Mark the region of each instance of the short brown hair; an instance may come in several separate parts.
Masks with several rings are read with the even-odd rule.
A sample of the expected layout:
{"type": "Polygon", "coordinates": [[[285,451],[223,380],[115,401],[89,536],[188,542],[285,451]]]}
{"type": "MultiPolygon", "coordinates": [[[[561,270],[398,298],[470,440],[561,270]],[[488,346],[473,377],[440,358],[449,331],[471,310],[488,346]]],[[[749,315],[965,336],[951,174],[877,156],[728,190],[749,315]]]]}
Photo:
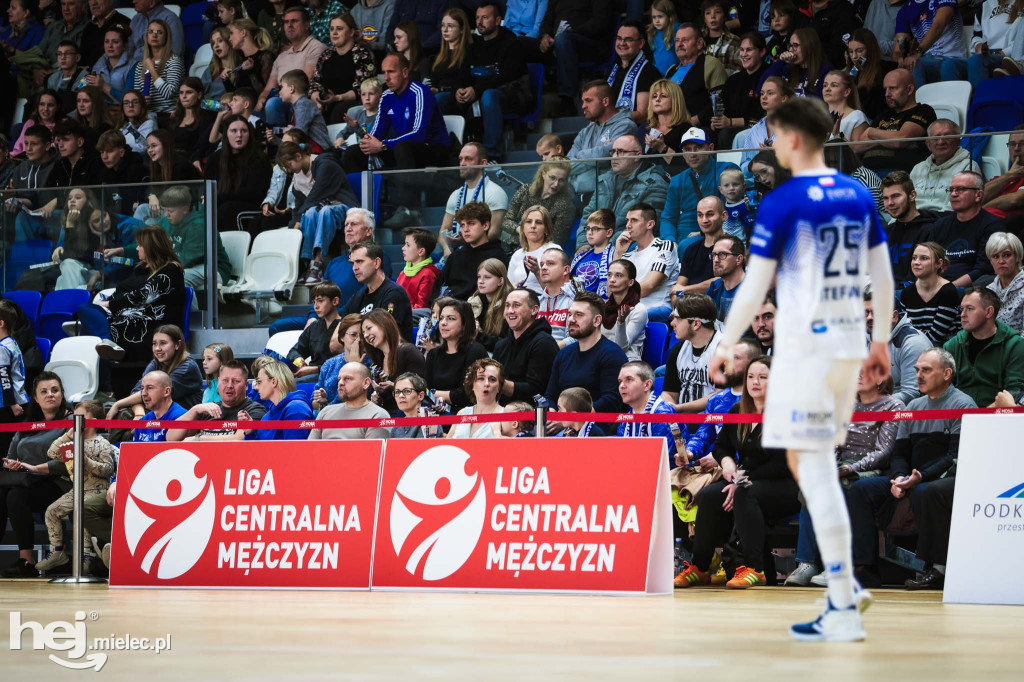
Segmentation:
{"type": "MultiPolygon", "coordinates": [[[[242,372],[243,378],[244,380],[248,380],[249,376],[249,372],[247,366],[240,360],[236,359],[232,359],[221,364],[221,372],[225,369],[233,369],[242,372]]],[[[253,364],[255,365],[255,360],[253,364]]]]}
{"type": "Polygon", "coordinates": [[[471,202],[466,204],[458,210],[455,216],[456,221],[460,223],[466,221],[475,220],[482,224],[489,224],[491,220],[492,216],[491,210],[487,204],[482,202],[471,202]]]}
{"type": "Polygon", "coordinates": [[[674,311],[677,316],[685,319],[690,318],[699,320],[707,327],[712,326],[717,318],[717,310],[713,299],[704,294],[688,294],[677,297],[673,305],[674,311]]]}
{"type": "Polygon", "coordinates": [[[276,160],[277,164],[283,167],[289,162],[304,155],[309,155],[309,151],[295,142],[283,141],[279,147],[276,156],[276,160]]]}
{"type": "Polygon", "coordinates": [[[404,230],[404,235],[412,238],[417,247],[424,249],[427,256],[434,252],[437,244],[437,237],[431,231],[421,227],[411,227],[404,230]]]}
{"type": "Polygon", "coordinates": [[[576,294],[573,303],[585,303],[590,307],[594,315],[603,315],[606,305],[606,301],[594,292],[584,290],[576,294]]]}
{"type": "Polygon", "coordinates": [[[586,219],[585,224],[596,223],[600,225],[604,228],[614,230],[616,226],[616,216],[610,209],[604,208],[600,208],[589,214],[586,219]]]}
{"type": "Polygon", "coordinates": [[[611,86],[604,80],[596,79],[587,82],[584,86],[582,92],[585,92],[589,90],[595,90],[599,98],[604,99],[611,99],[613,96],[613,92],[611,86]]]}
{"type": "Polygon", "coordinates": [[[280,79],[280,83],[290,85],[295,88],[297,92],[306,93],[309,89],[310,82],[308,75],[302,69],[294,69],[285,73],[280,79]]]}
{"type": "Polygon", "coordinates": [[[816,98],[798,97],[791,97],[767,116],[767,123],[773,127],[787,129],[798,133],[807,141],[817,147],[822,147],[833,129],[834,123],[824,102],[816,98]]]}
{"type": "Polygon", "coordinates": [[[883,178],[881,185],[882,189],[893,186],[900,185],[907,195],[915,191],[915,188],[912,180],[907,172],[902,170],[898,170],[890,173],[883,178]]]}
{"type": "Polygon", "coordinates": [[[106,413],[103,403],[98,400],[93,399],[82,401],[76,404],[74,408],[82,408],[88,418],[97,419],[102,419],[106,413]]]}
{"type": "Polygon", "coordinates": [[[18,313],[14,303],[3,298],[0,302],[0,322],[3,323],[8,335],[12,334],[18,318],[18,313]]]}
{"type": "Polygon", "coordinates": [[[321,281],[310,288],[309,293],[309,297],[311,301],[321,296],[325,297],[331,300],[336,298],[340,299],[342,294],[340,288],[334,282],[326,281],[321,281]]]}
{"type": "Polygon", "coordinates": [[[588,391],[581,387],[571,387],[563,390],[559,396],[559,400],[564,400],[571,411],[580,412],[589,412],[593,411],[593,402],[592,397],[588,391]]]}
{"type": "Polygon", "coordinates": [[[962,298],[966,298],[967,295],[974,294],[978,295],[984,307],[992,307],[994,310],[994,315],[998,315],[1001,306],[1001,302],[998,295],[992,290],[986,287],[976,286],[972,286],[965,289],[962,298]]]}
{"type": "Polygon", "coordinates": [[[478,372],[488,367],[496,367],[498,371],[499,386],[504,383],[505,377],[503,365],[498,361],[491,358],[482,358],[475,361],[467,368],[463,384],[463,388],[471,404],[476,404],[476,397],[473,391],[473,387],[478,372]]]}
{"type": "Polygon", "coordinates": [[[96,143],[95,147],[98,152],[106,152],[115,151],[118,149],[127,149],[126,139],[120,131],[116,130],[108,130],[100,135],[96,143]]]}

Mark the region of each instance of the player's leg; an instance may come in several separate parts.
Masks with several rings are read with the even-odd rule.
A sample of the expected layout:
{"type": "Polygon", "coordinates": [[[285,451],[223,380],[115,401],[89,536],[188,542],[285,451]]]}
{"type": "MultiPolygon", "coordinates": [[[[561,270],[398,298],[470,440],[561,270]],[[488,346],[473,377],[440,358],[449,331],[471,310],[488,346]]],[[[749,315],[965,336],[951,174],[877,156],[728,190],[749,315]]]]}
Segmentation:
{"type": "MultiPolygon", "coordinates": [[[[826,611],[814,622],[794,626],[791,631],[795,638],[812,641],[856,641],[864,638],[856,603],[851,544],[851,531],[842,490],[836,470],[835,454],[831,441],[822,439],[816,446],[809,437],[800,447],[789,449],[788,459],[798,481],[814,525],[815,535],[828,578],[826,611]]],[[[859,361],[841,361],[834,364],[828,372],[821,391],[817,393],[817,410],[833,413],[833,425],[841,429],[852,412],[859,361]]],[[[834,440],[840,440],[838,432],[833,432],[834,440]]]]}

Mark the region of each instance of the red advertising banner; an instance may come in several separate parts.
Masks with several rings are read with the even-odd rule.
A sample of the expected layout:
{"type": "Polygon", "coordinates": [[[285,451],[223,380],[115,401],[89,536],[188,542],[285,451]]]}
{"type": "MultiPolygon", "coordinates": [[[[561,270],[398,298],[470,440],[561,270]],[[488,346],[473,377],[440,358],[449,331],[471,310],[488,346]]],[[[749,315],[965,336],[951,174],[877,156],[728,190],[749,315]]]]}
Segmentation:
{"type": "Polygon", "coordinates": [[[572,592],[634,594],[672,593],[672,544],[667,455],[663,438],[615,438],[581,441],[560,439],[444,440],[392,440],[387,443],[380,492],[372,585],[373,589],[572,592]]]}
{"type": "Polygon", "coordinates": [[[129,443],[122,446],[118,472],[109,585],[116,587],[191,587],[369,589],[378,484],[382,463],[382,441],[309,441],[305,442],[129,443]]]}

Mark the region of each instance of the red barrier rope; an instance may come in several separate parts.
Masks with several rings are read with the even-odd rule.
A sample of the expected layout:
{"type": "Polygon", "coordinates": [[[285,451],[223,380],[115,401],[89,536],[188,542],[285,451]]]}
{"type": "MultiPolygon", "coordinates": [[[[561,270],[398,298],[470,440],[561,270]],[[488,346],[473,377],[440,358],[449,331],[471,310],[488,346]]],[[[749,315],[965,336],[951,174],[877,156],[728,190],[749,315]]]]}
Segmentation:
{"type": "MultiPolygon", "coordinates": [[[[368,428],[531,421],[535,419],[535,412],[527,412],[374,419],[265,421],[222,421],[126,420],[86,419],[86,428],[118,428],[152,430],[173,428],[178,429],[226,430],[235,429],[304,429],[368,428]]],[[[549,412],[548,420],[564,422],[716,424],[761,423],[764,417],[760,414],[658,414],[549,412]]],[[[877,412],[857,412],[852,415],[852,422],[877,422],[957,419],[968,414],[1024,414],[1024,405],[1004,408],[982,408],[877,412]]],[[[70,420],[0,424],[0,432],[37,431],[41,430],[71,428],[74,423],[70,420]]]]}

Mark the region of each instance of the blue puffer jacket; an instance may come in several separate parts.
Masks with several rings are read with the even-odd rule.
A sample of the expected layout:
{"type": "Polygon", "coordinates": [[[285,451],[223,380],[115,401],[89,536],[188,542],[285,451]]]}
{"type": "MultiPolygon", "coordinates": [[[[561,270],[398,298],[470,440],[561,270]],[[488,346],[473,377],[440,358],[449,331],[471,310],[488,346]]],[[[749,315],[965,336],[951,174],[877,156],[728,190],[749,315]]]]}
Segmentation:
{"type": "MultiPolygon", "coordinates": [[[[313,420],[313,414],[311,406],[305,393],[301,391],[294,391],[289,393],[278,403],[269,408],[261,421],[292,420],[313,420]]],[[[310,431],[306,429],[259,429],[246,436],[246,440],[306,440],[310,431]]]]}

